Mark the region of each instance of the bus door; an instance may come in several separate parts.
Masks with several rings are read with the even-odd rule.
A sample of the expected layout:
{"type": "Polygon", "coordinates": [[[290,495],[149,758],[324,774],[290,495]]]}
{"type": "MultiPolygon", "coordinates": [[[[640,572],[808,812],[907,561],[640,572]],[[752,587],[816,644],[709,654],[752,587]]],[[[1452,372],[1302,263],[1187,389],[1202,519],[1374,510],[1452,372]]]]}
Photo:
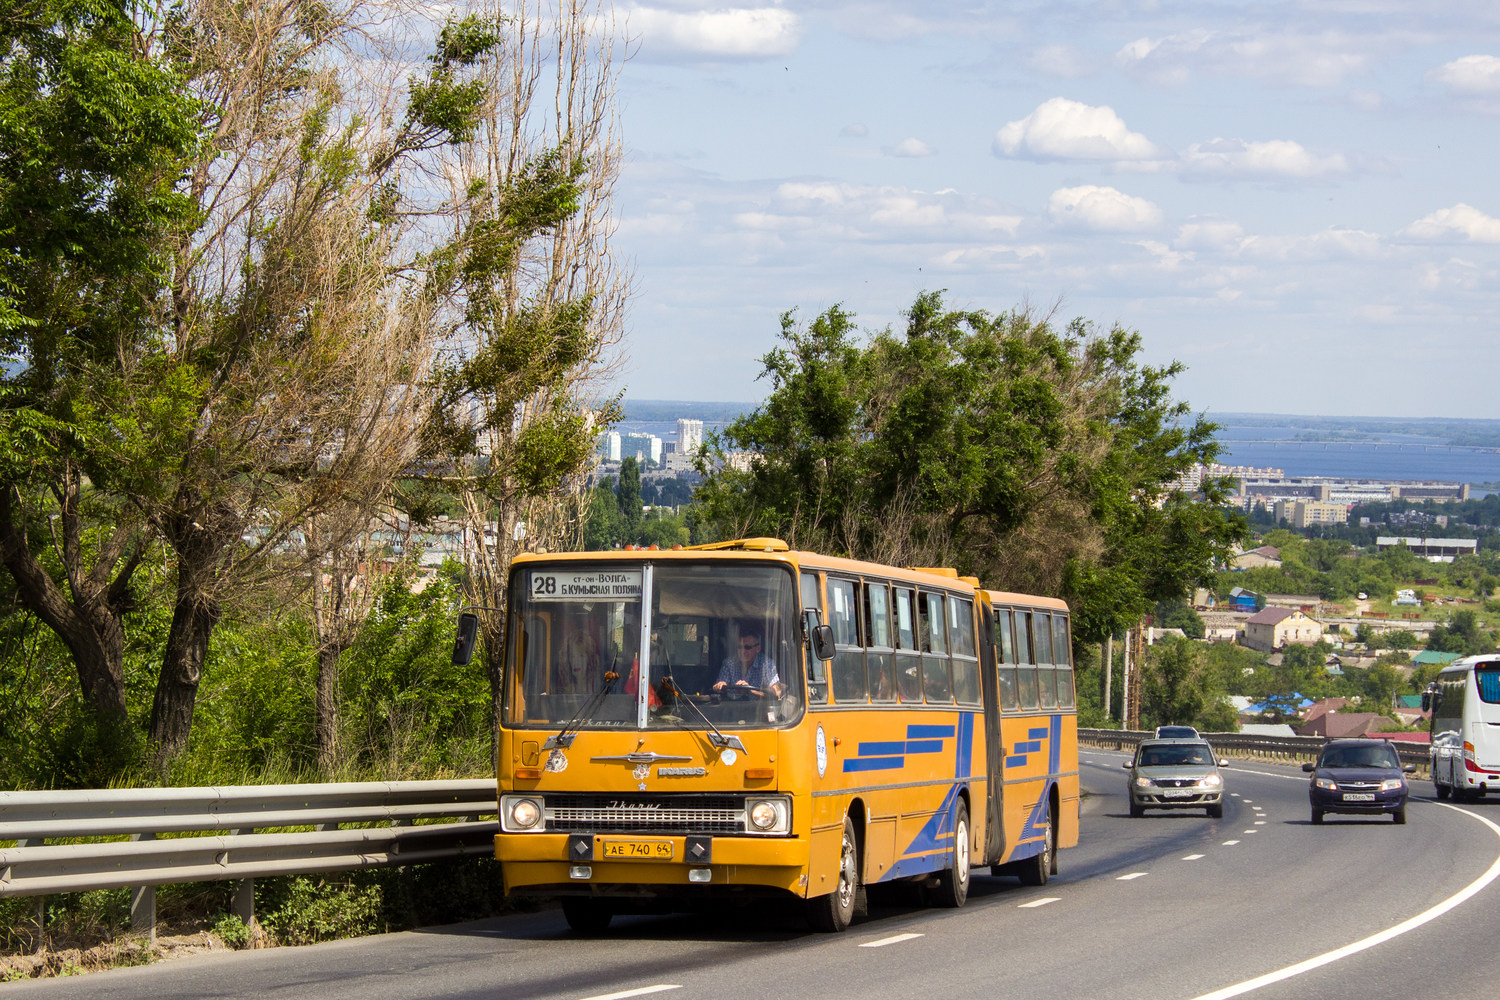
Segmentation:
{"type": "Polygon", "coordinates": [[[976,865],[999,862],[1003,849],[1003,750],[1001,736],[1000,701],[996,649],[995,613],[988,601],[981,601],[979,649],[987,774],[985,844],[982,856],[976,860],[976,865]]]}

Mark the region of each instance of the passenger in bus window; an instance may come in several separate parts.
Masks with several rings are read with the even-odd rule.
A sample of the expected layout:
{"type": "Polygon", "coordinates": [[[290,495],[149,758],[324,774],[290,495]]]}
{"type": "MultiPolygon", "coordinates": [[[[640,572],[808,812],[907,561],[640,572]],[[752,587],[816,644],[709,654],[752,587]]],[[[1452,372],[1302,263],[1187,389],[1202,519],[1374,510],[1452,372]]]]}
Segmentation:
{"type": "Polygon", "coordinates": [[[763,631],[758,624],[747,623],[740,626],[737,654],[727,657],[723,663],[717,679],[713,686],[713,691],[721,691],[730,686],[745,687],[766,691],[780,699],[783,689],[775,664],[765,653],[763,647],[763,631]]]}
{"type": "Polygon", "coordinates": [[[554,676],[554,693],[570,694],[590,693],[594,690],[601,673],[601,667],[597,644],[591,635],[583,628],[575,627],[566,631],[554,676]]]}

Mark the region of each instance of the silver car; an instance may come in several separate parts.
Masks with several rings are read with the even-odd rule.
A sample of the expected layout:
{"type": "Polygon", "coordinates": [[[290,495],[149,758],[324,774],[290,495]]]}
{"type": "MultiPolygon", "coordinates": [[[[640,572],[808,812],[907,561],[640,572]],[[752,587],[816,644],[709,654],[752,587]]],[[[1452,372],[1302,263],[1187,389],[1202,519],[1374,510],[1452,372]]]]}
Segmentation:
{"type": "Polygon", "coordinates": [[[1224,783],[1219,768],[1228,766],[1228,761],[1217,757],[1212,747],[1203,740],[1159,739],[1142,741],[1138,746],[1134,758],[1123,765],[1128,771],[1128,793],[1131,817],[1143,816],[1147,808],[1177,809],[1186,808],[1204,808],[1210,817],[1222,819],[1224,783]]]}

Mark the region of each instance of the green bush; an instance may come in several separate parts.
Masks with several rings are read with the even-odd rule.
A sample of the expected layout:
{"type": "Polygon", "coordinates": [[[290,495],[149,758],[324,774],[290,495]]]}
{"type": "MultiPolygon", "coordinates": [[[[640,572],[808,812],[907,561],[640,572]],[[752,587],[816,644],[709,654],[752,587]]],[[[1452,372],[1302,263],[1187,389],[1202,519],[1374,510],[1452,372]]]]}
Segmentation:
{"type": "Polygon", "coordinates": [[[282,944],[296,945],[376,933],[379,928],[381,893],[377,885],[360,884],[356,879],[314,881],[308,877],[297,876],[284,880],[279,905],[265,913],[261,923],[282,944]]]}

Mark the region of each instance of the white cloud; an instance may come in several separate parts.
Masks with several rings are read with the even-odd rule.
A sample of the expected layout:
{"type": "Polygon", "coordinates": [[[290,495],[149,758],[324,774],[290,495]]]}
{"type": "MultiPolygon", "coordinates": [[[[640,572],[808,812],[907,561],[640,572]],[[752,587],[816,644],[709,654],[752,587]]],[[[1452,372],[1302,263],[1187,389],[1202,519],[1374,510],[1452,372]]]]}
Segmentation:
{"type": "Polygon", "coordinates": [[[696,12],[680,12],[641,7],[628,11],[627,21],[630,34],[640,38],[643,52],[646,56],[685,55],[712,58],[756,59],[789,54],[796,49],[802,33],[801,21],[797,14],[776,8],[733,8],[696,12]]]}
{"type": "Polygon", "coordinates": [[[1460,203],[1448,208],[1442,209],[1423,217],[1404,229],[1400,235],[1416,240],[1438,242],[1500,243],[1500,219],[1496,219],[1465,203],[1460,203]]]}
{"type": "Polygon", "coordinates": [[[1448,87],[1453,93],[1465,96],[1485,96],[1500,95],[1500,58],[1488,55],[1471,55],[1449,62],[1430,74],[1432,78],[1448,87]]]}
{"type": "Polygon", "coordinates": [[[999,211],[993,203],[947,191],[935,193],[894,186],[873,187],[842,183],[797,181],[778,184],[767,203],[734,215],[735,221],[745,228],[760,231],[782,229],[815,232],[827,238],[873,242],[925,239],[957,242],[966,239],[992,239],[997,235],[1014,236],[1023,222],[1020,215],[999,211]]]}
{"type": "Polygon", "coordinates": [[[1179,227],[1173,246],[1180,249],[1189,250],[1227,251],[1237,249],[1244,239],[1245,231],[1241,225],[1230,220],[1204,218],[1190,220],[1179,227]]]}
{"type": "Polygon", "coordinates": [[[1239,139],[1216,138],[1208,142],[1193,144],[1181,158],[1181,170],[1184,176],[1192,178],[1314,178],[1349,173],[1349,165],[1342,155],[1317,156],[1295,141],[1277,140],[1250,142],[1239,139]]]}
{"type": "Polygon", "coordinates": [[[907,138],[893,146],[884,147],[884,152],[889,156],[901,158],[919,158],[933,155],[933,150],[924,142],[915,138],[907,138]]]}
{"type": "Polygon", "coordinates": [[[1054,222],[1064,227],[1106,232],[1143,232],[1158,229],[1162,223],[1162,211],[1150,201],[1125,194],[1111,187],[1086,185],[1055,190],[1049,200],[1048,213],[1054,222]]]}
{"type": "Polygon", "coordinates": [[[1242,240],[1241,253],[1246,258],[1270,262],[1301,263],[1320,261],[1361,260],[1366,261],[1378,258],[1386,253],[1386,244],[1378,234],[1363,230],[1340,228],[1330,228],[1305,235],[1278,235],[1252,236],[1242,240]]]}
{"type": "Polygon", "coordinates": [[[1367,67],[1378,53],[1400,42],[1396,34],[1371,36],[1332,31],[1304,33],[1267,31],[1263,25],[1248,25],[1228,31],[1195,30],[1156,38],[1142,37],[1123,46],[1115,53],[1115,62],[1122,70],[1161,85],[1182,86],[1199,76],[1247,76],[1278,84],[1326,87],[1338,85],[1344,78],[1367,67]]]}
{"type": "Polygon", "coordinates": [[[997,132],[992,146],[996,155],[1039,160],[1144,161],[1162,158],[1162,152],[1143,135],[1130,131],[1113,109],[1107,106],[1096,107],[1058,97],[1046,101],[1024,119],[1010,122],[997,132]]]}
{"type": "Polygon", "coordinates": [[[845,125],[840,131],[841,136],[858,138],[867,137],[870,133],[868,126],[863,123],[858,122],[845,125]]]}

